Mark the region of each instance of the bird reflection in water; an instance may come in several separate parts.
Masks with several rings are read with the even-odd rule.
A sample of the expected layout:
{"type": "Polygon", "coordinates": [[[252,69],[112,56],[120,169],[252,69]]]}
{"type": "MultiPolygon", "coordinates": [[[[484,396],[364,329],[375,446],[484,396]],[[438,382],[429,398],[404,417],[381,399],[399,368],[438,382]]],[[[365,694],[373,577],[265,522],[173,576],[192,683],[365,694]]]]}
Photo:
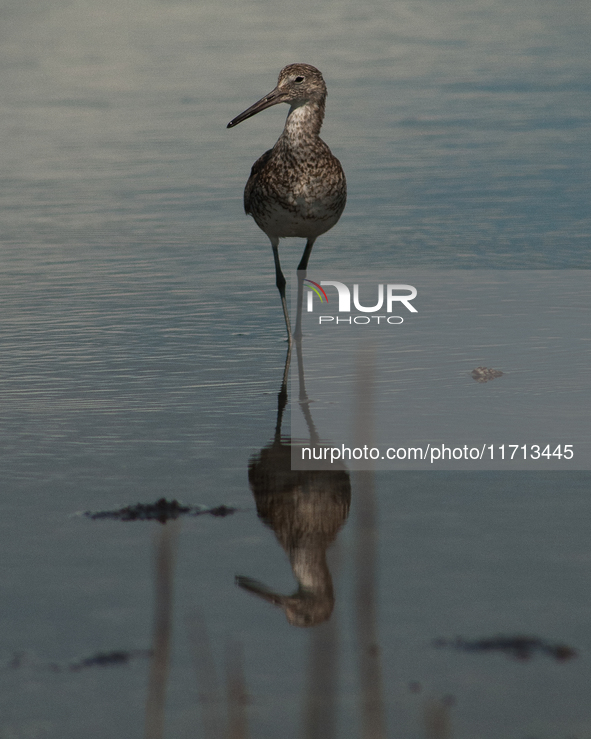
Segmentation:
{"type": "MultiPolygon", "coordinates": [[[[251,458],[249,466],[249,483],[255,499],[258,514],[262,521],[273,530],[280,544],[287,554],[298,585],[296,592],[290,595],[283,595],[248,577],[238,576],[235,581],[242,588],[282,608],[290,624],[299,627],[315,626],[329,619],[334,607],[334,595],[332,579],[325,554],[348,517],[351,495],[350,477],[346,469],[304,471],[291,469],[292,440],[281,435],[283,413],[287,403],[287,380],[291,355],[291,347],[288,351],[282,385],[278,397],[277,422],[273,441],[251,458]]],[[[301,340],[296,340],[299,382],[299,403],[308,425],[311,446],[318,443],[319,438],[311,416],[305,388],[301,344],[301,340]]]]}

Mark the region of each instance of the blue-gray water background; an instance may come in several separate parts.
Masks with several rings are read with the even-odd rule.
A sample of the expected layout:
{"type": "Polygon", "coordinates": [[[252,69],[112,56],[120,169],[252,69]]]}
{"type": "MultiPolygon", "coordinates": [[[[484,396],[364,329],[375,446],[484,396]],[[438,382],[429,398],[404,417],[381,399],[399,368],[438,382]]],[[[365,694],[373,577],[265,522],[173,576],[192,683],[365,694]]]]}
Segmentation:
{"type": "MultiPolygon", "coordinates": [[[[339,224],[316,243],[309,267],[345,267],[591,268],[589,203],[590,7],[586,0],[508,0],[265,2],[5,0],[0,6],[0,227],[0,443],[2,596],[0,600],[0,739],[142,737],[148,663],[137,659],[129,667],[52,672],[47,664],[66,665],[112,649],[145,649],[150,645],[153,601],[153,535],[158,524],[91,521],[75,513],[173,497],[190,504],[239,506],[243,510],[227,519],[195,518],[182,525],[177,559],[174,642],[168,693],[167,736],[183,738],[201,731],[196,681],[187,648],[186,614],[198,606],[208,627],[219,671],[228,636],[244,644],[252,737],[300,737],[309,631],[291,628],[280,612],[235,587],[235,574],[251,575],[287,593],[295,586],[285,554],[257,517],[247,478],[248,459],[272,439],[286,347],[268,240],[242,211],[242,190],[252,162],[276,140],[288,109],[276,107],[228,132],[225,123],[274,87],[279,68],[296,60],[316,65],[326,77],[329,93],[323,137],[344,165],[349,185],[349,204],[339,224]]],[[[405,473],[378,475],[379,549],[378,625],[389,736],[423,737],[422,700],[452,694],[454,738],[590,737],[589,474],[405,473]],[[577,648],[578,658],[560,664],[540,656],[530,662],[432,649],[434,637],[474,637],[526,633],[577,648]]],[[[351,519],[341,535],[335,582],[341,650],[338,736],[358,737],[357,686],[351,599],[353,494],[351,519]]],[[[291,277],[304,244],[292,240],[281,247],[291,277]]]]}

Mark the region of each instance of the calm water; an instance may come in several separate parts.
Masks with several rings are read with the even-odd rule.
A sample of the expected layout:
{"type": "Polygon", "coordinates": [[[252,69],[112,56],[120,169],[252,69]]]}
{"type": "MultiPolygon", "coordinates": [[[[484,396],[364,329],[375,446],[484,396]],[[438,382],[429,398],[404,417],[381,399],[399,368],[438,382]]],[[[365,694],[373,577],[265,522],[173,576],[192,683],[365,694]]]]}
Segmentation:
{"type": "MultiPolygon", "coordinates": [[[[591,272],[587,270],[433,270],[405,268],[348,272],[331,266],[321,271],[309,270],[310,279],[326,287],[328,302],[321,303],[312,292],[312,310],[303,309],[302,324],[305,338],[301,363],[317,436],[324,448],[332,449],[324,468],[331,469],[331,454],[348,454],[351,469],[400,471],[405,470],[591,470],[591,381],[589,370],[591,359],[591,272]],[[364,361],[373,378],[375,401],[370,428],[361,433],[354,409],[358,399],[359,363],[364,361]],[[350,312],[340,312],[336,284],[354,293],[350,312]],[[388,300],[387,293],[407,295],[416,289],[414,314],[403,303],[388,300]],[[363,459],[338,450],[358,446],[360,455],[368,443],[375,457],[363,459]],[[476,369],[501,373],[475,383],[476,369]],[[377,307],[375,311],[362,313],[355,306],[355,285],[361,308],[377,307]],[[398,281],[398,291],[384,283],[398,281]]],[[[292,438],[309,441],[311,436],[303,413],[292,413],[292,438]]],[[[300,374],[292,373],[292,396],[299,397],[300,374]]],[[[301,450],[295,445],[292,465],[302,469],[301,450]]]]}
{"type": "MultiPolygon", "coordinates": [[[[70,668],[100,653],[149,649],[153,642],[155,554],[167,529],[176,548],[172,641],[166,698],[166,737],[215,736],[215,716],[240,708],[225,702],[227,644],[241,644],[250,737],[418,737],[513,738],[590,737],[589,477],[588,473],[379,473],[374,481],[351,477],[351,511],[346,518],[349,477],[293,479],[283,466],[284,444],[260,453],[274,440],[286,345],[268,240],[242,212],[242,189],[252,163],[279,135],[287,109],[274,108],[228,132],[225,123],[273,87],[280,67],[298,60],[319,66],[330,88],[323,136],[344,165],[349,185],[349,204],[338,226],[318,241],[309,266],[552,269],[590,268],[589,171],[590,13],[587,1],[323,2],[110,2],[8,0],[0,9],[1,120],[0,433],[2,596],[0,600],[0,739],[142,737],[151,662],[138,653],[126,666],[70,668]],[[280,609],[234,585],[236,575],[252,578],[281,594],[298,589],[293,572],[303,581],[317,572],[315,607],[334,608],[331,619],[310,629],[292,626],[280,609]],[[79,512],[110,510],[163,497],[195,506],[235,506],[231,517],[186,517],[175,532],[154,522],[91,520],[79,512]],[[499,635],[526,635],[576,649],[576,658],[559,661],[539,651],[525,662],[507,655],[433,647],[434,638],[473,640],[499,635]],[[280,525],[271,505],[282,484],[291,504],[332,500],[324,532],[280,525]],[[333,591],[321,562],[340,525],[339,543],[328,552],[333,591]],[[257,504],[275,529],[257,517],[257,504]]],[[[282,246],[284,267],[295,268],[304,244],[295,240],[282,246]]]]}

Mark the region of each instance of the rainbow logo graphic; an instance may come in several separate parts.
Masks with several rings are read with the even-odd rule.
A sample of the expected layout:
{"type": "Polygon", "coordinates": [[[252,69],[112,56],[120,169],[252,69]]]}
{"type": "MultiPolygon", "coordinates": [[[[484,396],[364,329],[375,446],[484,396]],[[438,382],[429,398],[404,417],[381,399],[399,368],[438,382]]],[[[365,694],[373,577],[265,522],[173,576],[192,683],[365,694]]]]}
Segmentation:
{"type": "Polygon", "coordinates": [[[308,279],[304,279],[304,283],[309,283],[308,285],[313,292],[318,296],[321,302],[328,302],[327,296],[323,288],[319,284],[312,281],[308,279]]]}

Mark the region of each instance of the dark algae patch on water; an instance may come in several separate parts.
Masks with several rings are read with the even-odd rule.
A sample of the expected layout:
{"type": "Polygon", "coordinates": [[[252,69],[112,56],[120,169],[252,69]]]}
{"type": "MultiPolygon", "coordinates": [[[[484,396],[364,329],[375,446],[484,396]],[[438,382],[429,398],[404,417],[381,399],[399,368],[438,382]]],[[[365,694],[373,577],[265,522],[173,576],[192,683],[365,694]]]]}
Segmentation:
{"type": "Polygon", "coordinates": [[[473,640],[465,640],[459,636],[452,640],[448,640],[441,638],[434,640],[433,645],[438,648],[448,647],[463,651],[484,653],[489,652],[501,652],[515,659],[523,661],[531,659],[536,653],[548,656],[559,662],[564,662],[578,655],[576,650],[566,644],[551,644],[537,637],[496,635],[497,636],[473,640]]]}
{"type": "Polygon", "coordinates": [[[89,510],[83,514],[92,520],[103,519],[110,519],[123,521],[156,520],[163,524],[170,520],[174,520],[182,516],[191,516],[210,515],[216,517],[223,517],[233,514],[238,509],[222,505],[215,507],[191,506],[183,505],[175,499],[168,502],[165,498],[161,498],[154,503],[139,503],[127,506],[117,510],[93,512],[89,510]]]}

